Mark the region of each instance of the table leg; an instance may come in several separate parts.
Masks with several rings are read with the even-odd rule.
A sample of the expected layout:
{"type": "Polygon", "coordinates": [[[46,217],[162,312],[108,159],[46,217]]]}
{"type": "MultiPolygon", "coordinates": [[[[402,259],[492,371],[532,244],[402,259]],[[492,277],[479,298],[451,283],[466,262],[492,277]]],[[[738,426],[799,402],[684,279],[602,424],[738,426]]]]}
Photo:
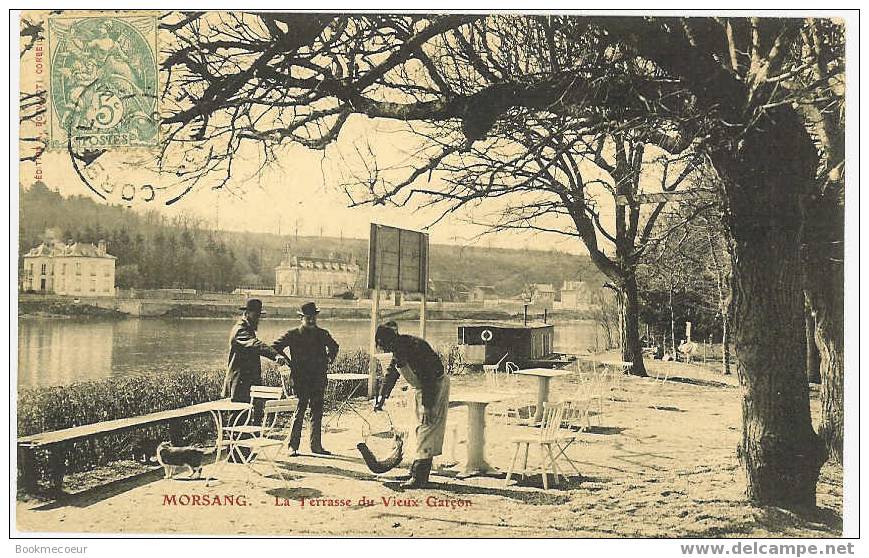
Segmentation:
{"type": "MultiPolygon", "coordinates": [[[[217,436],[215,450],[214,471],[216,474],[218,467],[218,463],[222,464],[220,457],[223,444],[223,433],[222,416],[220,411],[211,410],[210,413],[216,427],[217,436]]],[[[208,487],[211,480],[216,480],[216,478],[210,475],[206,475],[206,487],[208,487]]],[[[230,447],[229,455],[231,455],[231,449],[230,447]]]]}
{"type": "Polygon", "coordinates": [[[215,424],[217,436],[216,441],[215,459],[214,463],[216,464],[220,459],[220,455],[223,442],[223,434],[222,417],[219,411],[209,411],[215,424]]]}
{"type": "Polygon", "coordinates": [[[18,445],[17,459],[19,485],[27,494],[35,494],[38,487],[34,451],[32,447],[23,445],[18,445]]]}
{"type": "Polygon", "coordinates": [[[544,403],[548,402],[549,388],[550,378],[545,376],[538,376],[538,385],[537,408],[536,408],[534,420],[539,423],[543,419],[544,403]]]}
{"type": "Polygon", "coordinates": [[[468,424],[467,461],[462,471],[457,478],[466,478],[472,476],[477,476],[496,471],[485,459],[485,415],[486,403],[472,403],[468,405],[468,424]]]}

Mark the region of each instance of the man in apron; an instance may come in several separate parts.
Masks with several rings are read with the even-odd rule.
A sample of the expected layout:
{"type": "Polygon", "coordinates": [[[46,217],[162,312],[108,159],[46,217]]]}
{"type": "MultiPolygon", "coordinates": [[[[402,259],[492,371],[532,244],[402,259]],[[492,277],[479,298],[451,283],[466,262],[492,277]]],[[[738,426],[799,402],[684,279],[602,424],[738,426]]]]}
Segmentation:
{"type": "Polygon", "coordinates": [[[379,396],[375,399],[375,411],[382,410],[400,374],[415,390],[415,408],[418,425],[416,429],[417,446],[410,472],[410,479],[402,484],[402,488],[421,488],[427,485],[432,466],[433,458],[442,453],[449,403],[449,378],[445,373],[440,357],[425,340],[414,336],[398,334],[395,328],[383,325],[378,327],[375,337],[376,345],[385,352],[391,352],[393,356],[382,383],[379,396]]]}

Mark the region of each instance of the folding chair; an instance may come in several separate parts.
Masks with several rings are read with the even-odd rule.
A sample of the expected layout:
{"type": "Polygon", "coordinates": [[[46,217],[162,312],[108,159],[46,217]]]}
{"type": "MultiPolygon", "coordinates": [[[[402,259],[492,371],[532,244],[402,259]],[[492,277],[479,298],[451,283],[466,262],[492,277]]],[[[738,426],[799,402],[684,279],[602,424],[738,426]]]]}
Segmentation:
{"type": "Polygon", "coordinates": [[[505,364],[505,386],[510,391],[518,391],[520,388],[518,380],[519,376],[515,373],[520,369],[517,364],[511,361],[507,361],[505,364]]]}
{"type": "MultiPolygon", "coordinates": [[[[495,364],[487,365],[482,366],[484,377],[486,391],[493,393],[501,392],[502,383],[499,371],[501,364],[507,357],[509,353],[505,353],[495,364]]],[[[489,406],[489,411],[493,416],[498,417],[506,418],[507,414],[507,405],[503,403],[493,404],[489,406]]]]}
{"type": "Polygon", "coordinates": [[[565,409],[570,404],[564,402],[560,403],[548,403],[544,405],[543,421],[539,433],[535,436],[523,436],[514,438],[512,442],[515,446],[513,458],[505,480],[505,486],[508,486],[516,465],[520,450],[524,444],[524,453],[522,473],[523,479],[528,469],[528,455],[531,444],[538,446],[540,451],[540,459],[539,470],[542,476],[545,491],[549,489],[548,475],[552,473],[557,483],[560,476],[567,477],[557,464],[560,457],[567,461],[577,474],[581,475],[573,462],[565,453],[567,449],[577,437],[575,433],[562,429],[562,423],[565,409]]]}
{"type": "Polygon", "coordinates": [[[615,364],[616,369],[612,374],[612,384],[610,388],[610,399],[615,402],[615,392],[619,391],[622,392],[626,391],[622,387],[622,383],[625,375],[632,369],[634,363],[629,361],[622,361],[615,364]]]}
{"type": "Polygon", "coordinates": [[[494,365],[483,365],[483,371],[485,376],[486,386],[489,390],[494,391],[498,390],[500,386],[499,370],[502,362],[506,359],[509,353],[505,353],[494,365]]]}
{"type": "Polygon", "coordinates": [[[581,385],[577,392],[569,398],[564,401],[567,406],[564,412],[562,420],[562,426],[572,431],[578,432],[582,432],[591,427],[589,416],[590,400],[580,395],[581,385]]]}
{"type": "Polygon", "coordinates": [[[591,427],[592,410],[594,407],[597,424],[600,425],[600,418],[603,413],[603,402],[606,397],[606,393],[611,389],[608,372],[602,367],[599,371],[596,369],[585,377],[579,384],[575,393],[566,400],[572,405],[568,418],[571,426],[579,426],[579,420],[584,419],[587,427],[591,427]]]}
{"type": "Polygon", "coordinates": [[[657,410],[661,407],[656,403],[657,393],[669,379],[669,373],[667,368],[665,365],[663,372],[658,370],[652,378],[646,379],[651,382],[649,387],[646,392],[646,394],[651,402],[651,406],[657,410]]]}
{"type": "Polygon", "coordinates": [[[250,391],[250,403],[253,408],[250,413],[247,413],[247,419],[241,424],[237,419],[232,421],[232,424],[223,428],[224,432],[227,437],[232,436],[251,435],[260,433],[265,425],[265,419],[261,425],[251,424],[254,415],[254,411],[259,401],[265,402],[283,399],[286,390],[282,387],[276,387],[260,385],[252,385],[250,391]]]}
{"type": "Polygon", "coordinates": [[[527,392],[523,391],[519,381],[520,376],[514,373],[519,370],[519,366],[508,360],[505,364],[505,371],[501,373],[498,382],[499,389],[497,391],[504,394],[509,394],[511,398],[501,402],[490,404],[488,408],[492,416],[503,420],[504,424],[529,424],[533,421],[533,417],[536,410],[536,400],[532,399],[527,392]]]}
{"type": "MultiPolygon", "coordinates": [[[[254,385],[251,389],[251,408],[238,413],[229,425],[223,428],[223,441],[216,450],[219,457],[222,446],[228,448],[230,458],[234,455],[244,464],[259,474],[252,463],[257,455],[263,453],[262,449],[274,447],[279,450],[281,445],[288,445],[289,431],[281,438],[275,437],[282,431],[278,424],[281,413],[293,414],[299,404],[296,398],[285,398],[285,387],[254,385]],[[259,401],[263,401],[263,416],[260,424],[256,424],[254,420],[255,407],[259,401]]],[[[287,480],[274,464],[274,459],[277,455],[277,450],[272,460],[273,466],[283,480],[287,480]]]]}
{"type": "Polygon", "coordinates": [[[258,432],[251,436],[236,438],[233,443],[234,448],[248,449],[247,456],[242,452],[238,452],[243,456],[242,462],[250,469],[261,476],[265,476],[254,467],[254,460],[263,457],[267,457],[273,469],[283,481],[287,483],[287,479],[277,464],[277,458],[281,451],[288,449],[291,432],[290,428],[283,429],[277,425],[280,414],[292,415],[296,410],[298,405],[298,399],[274,399],[265,402],[263,422],[258,432]]]}

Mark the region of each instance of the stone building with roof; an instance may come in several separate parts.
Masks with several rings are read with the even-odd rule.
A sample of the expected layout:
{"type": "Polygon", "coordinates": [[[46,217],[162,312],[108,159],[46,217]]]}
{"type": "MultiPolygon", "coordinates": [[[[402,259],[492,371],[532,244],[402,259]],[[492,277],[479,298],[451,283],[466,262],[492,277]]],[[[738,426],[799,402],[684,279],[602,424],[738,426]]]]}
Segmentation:
{"type": "Polygon", "coordinates": [[[531,283],[526,290],[530,292],[530,304],[541,307],[552,308],[554,304],[556,291],[552,284],[544,283],[531,283]]]}
{"type": "Polygon", "coordinates": [[[307,256],[292,256],[288,255],[275,269],[275,295],[282,296],[321,297],[331,297],[354,291],[360,268],[353,257],[342,258],[332,255],[326,258],[307,256]]]}
{"type": "Polygon", "coordinates": [[[470,297],[470,302],[484,302],[488,300],[493,300],[498,298],[498,294],[494,286],[484,285],[477,285],[471,290],[470,297]]]}
{"type": "Polygon", "coordinates": [[[593,306],[592,302],[594,293],[591,285],[583,281],[571,281],[565,280],[561,292],[561,307],[565,309],[583,310],[591,308],[593,306]]]}
{"type": "Polygon", "coordinates": [[[106,253],[106,242],[101,240],[97,245],[69,241],[65,243],[59,242],[42,243],[23,256],[23,267],[21,277],[21,290],[64,295],[89,296],[115,296],[115,269],[116,257],[106,253]]]}

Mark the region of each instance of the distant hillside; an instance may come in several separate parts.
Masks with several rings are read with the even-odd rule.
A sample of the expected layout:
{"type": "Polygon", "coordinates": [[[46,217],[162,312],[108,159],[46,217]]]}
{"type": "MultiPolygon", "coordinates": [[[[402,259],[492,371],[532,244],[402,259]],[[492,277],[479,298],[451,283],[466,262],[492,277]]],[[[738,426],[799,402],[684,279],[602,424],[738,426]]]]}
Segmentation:
{"type": "MultiPolygon", "coordinates": [[[[48,229],[56,240],[72,239],[89,243],[106,238],[109,253],[118,257],[118,287],[155,288],[179,287],[228,292],[240,285],[270,287],[274,285],[274,268],[282,259],[288,241],[294,254],[326,257],[332,254],[353,255],[364,269],[367,258],[367,240],[326,237],[303,237],[279,236],[275,234],[212,230],[190,218],[169,220],[155,211],[142,215],[124,207],[99,204],[84,196],[64,198],[40,182],[20,193],[19,249],[22,254],[44,240],[48,229]]],[[[588,257],[541,250],[520,250],[433,244],[431,258],[431,279],[456,281],[469,285],[491,285],[502,298],[519,294],[527,283],[550,283],[557,287],[565,280],[585,280],[600,285],[604,280],[588,257]]],[[[359,287],[364,286],[364,277],[359,278],[359,287]]]]}

